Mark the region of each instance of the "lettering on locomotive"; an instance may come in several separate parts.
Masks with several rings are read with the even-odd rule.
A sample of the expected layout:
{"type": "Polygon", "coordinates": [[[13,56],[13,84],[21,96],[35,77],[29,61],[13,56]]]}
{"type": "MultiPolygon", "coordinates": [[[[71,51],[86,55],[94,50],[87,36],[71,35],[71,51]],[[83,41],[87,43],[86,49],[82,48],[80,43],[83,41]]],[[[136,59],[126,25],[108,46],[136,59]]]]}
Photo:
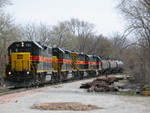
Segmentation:
{"type": "Polygon", "coordinates": [[[17,59],[23,59],[23,55],[19,54],[17,55],[17,59]]]}

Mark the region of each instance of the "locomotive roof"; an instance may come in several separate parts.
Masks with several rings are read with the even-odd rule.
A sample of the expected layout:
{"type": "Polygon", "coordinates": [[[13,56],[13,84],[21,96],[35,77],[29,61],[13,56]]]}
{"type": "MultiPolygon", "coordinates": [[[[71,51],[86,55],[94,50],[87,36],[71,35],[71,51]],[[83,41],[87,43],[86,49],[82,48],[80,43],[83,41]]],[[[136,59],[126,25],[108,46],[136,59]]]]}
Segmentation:
{"type": "Polygon", "coordinates": [[[89,57],[93,57],[93,55],[88,55],[89,57]]]}
{"type": "Polygon", "coordinates": [[[65,52],[62,48],[58,47],[52,47],[58,49],[62,52],[65,53],[65,52]]]}
{"type": "Polygon", "coordinates": [[[19,41],[21,42],[17,41],[19,42],[13,42],[8,48],[8,49],[13,48],[15,44],[24,43],[29,43],[33,44],[39,48],[43,50],[45,48],[41,47],[43,46],[38,43],[34,41],[19,41]]]}
{"type": "Polygon", "coordinates": [[[63,48],[61,49],[66,52],[71,53],[71,51],[63,48]]]}
{"type": "Polygon", "coordinates": [[[44,48],[40,45],[41,44],[34,41],[33,42],[35,45],[36,43],[36,47],[37,46],[42,49],[44,48]]]}

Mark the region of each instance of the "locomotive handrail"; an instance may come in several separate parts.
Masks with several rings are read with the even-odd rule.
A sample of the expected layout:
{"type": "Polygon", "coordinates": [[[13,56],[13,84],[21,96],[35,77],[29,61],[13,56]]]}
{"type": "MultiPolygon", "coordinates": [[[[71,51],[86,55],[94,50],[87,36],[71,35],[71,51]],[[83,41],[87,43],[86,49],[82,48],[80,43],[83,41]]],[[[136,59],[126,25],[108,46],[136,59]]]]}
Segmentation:
{"type": "Polygon", "coordinates": [[[31,72],[33,68],[33,76],[35,76],[36,72],[35,74],[36,70],[36,66],[37,64],[34,60],[31,64],[31,72]],[[34,67],[34,65],[35,65],[35,66],[34,67]]]}
{"type": "Polygon", "coordinates": [[[14,61],[15,65],[15,70],[16,68],[16,61],[14,61]]]}

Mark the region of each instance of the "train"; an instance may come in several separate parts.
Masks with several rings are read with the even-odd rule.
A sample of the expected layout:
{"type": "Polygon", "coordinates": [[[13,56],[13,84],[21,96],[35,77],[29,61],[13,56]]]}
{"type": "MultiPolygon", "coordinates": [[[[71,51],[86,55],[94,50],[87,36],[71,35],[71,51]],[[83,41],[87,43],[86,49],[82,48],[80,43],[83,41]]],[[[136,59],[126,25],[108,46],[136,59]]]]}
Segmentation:
{"type": "Polygon", "coordinates": [[[53,47],[47,46],[39,42],[31,41],[21,41],[19,42],[13,42],[8,48],[8,64],[6,65],[4,81],[7,86],[21,87],[25,87],[41,85],[44,84],[61,82],[69,80],[80,79],[82,79],[86,77],[96,77],[104,74],[121,73],[123,72],[123,62],[120,60],[113,60],[103,59],[100,57],[96,55],[90,55],[83,53],[71,51],[63,48],[57,47],[53,47]]]}

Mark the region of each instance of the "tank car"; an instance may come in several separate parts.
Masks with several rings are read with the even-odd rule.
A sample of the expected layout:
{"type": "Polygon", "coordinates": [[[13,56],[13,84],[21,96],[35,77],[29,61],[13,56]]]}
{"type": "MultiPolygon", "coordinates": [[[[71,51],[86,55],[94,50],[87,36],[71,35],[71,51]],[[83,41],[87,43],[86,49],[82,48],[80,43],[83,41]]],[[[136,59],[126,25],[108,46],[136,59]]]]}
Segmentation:
{"type": "Polygon", "coordinates": [[[102,74],[102,75],[107,74],[109,74],[110,65],[108,60],[102,59],[101,62],[102,74]]]}
{"type": "Polygon", "coordinates": [[[109,73],[112,74],[118,73],[117,72],[117,68],[118,64],[117,66],[116,60],[108,60],[109,64],[109,73]]]}
{"type": "Polygon", "coordinates": [[[117,65],[117,69],[116,72],[119,73],[123,73],[123,67],[124,63],[120,60],[116,60],[117,65]]]}

